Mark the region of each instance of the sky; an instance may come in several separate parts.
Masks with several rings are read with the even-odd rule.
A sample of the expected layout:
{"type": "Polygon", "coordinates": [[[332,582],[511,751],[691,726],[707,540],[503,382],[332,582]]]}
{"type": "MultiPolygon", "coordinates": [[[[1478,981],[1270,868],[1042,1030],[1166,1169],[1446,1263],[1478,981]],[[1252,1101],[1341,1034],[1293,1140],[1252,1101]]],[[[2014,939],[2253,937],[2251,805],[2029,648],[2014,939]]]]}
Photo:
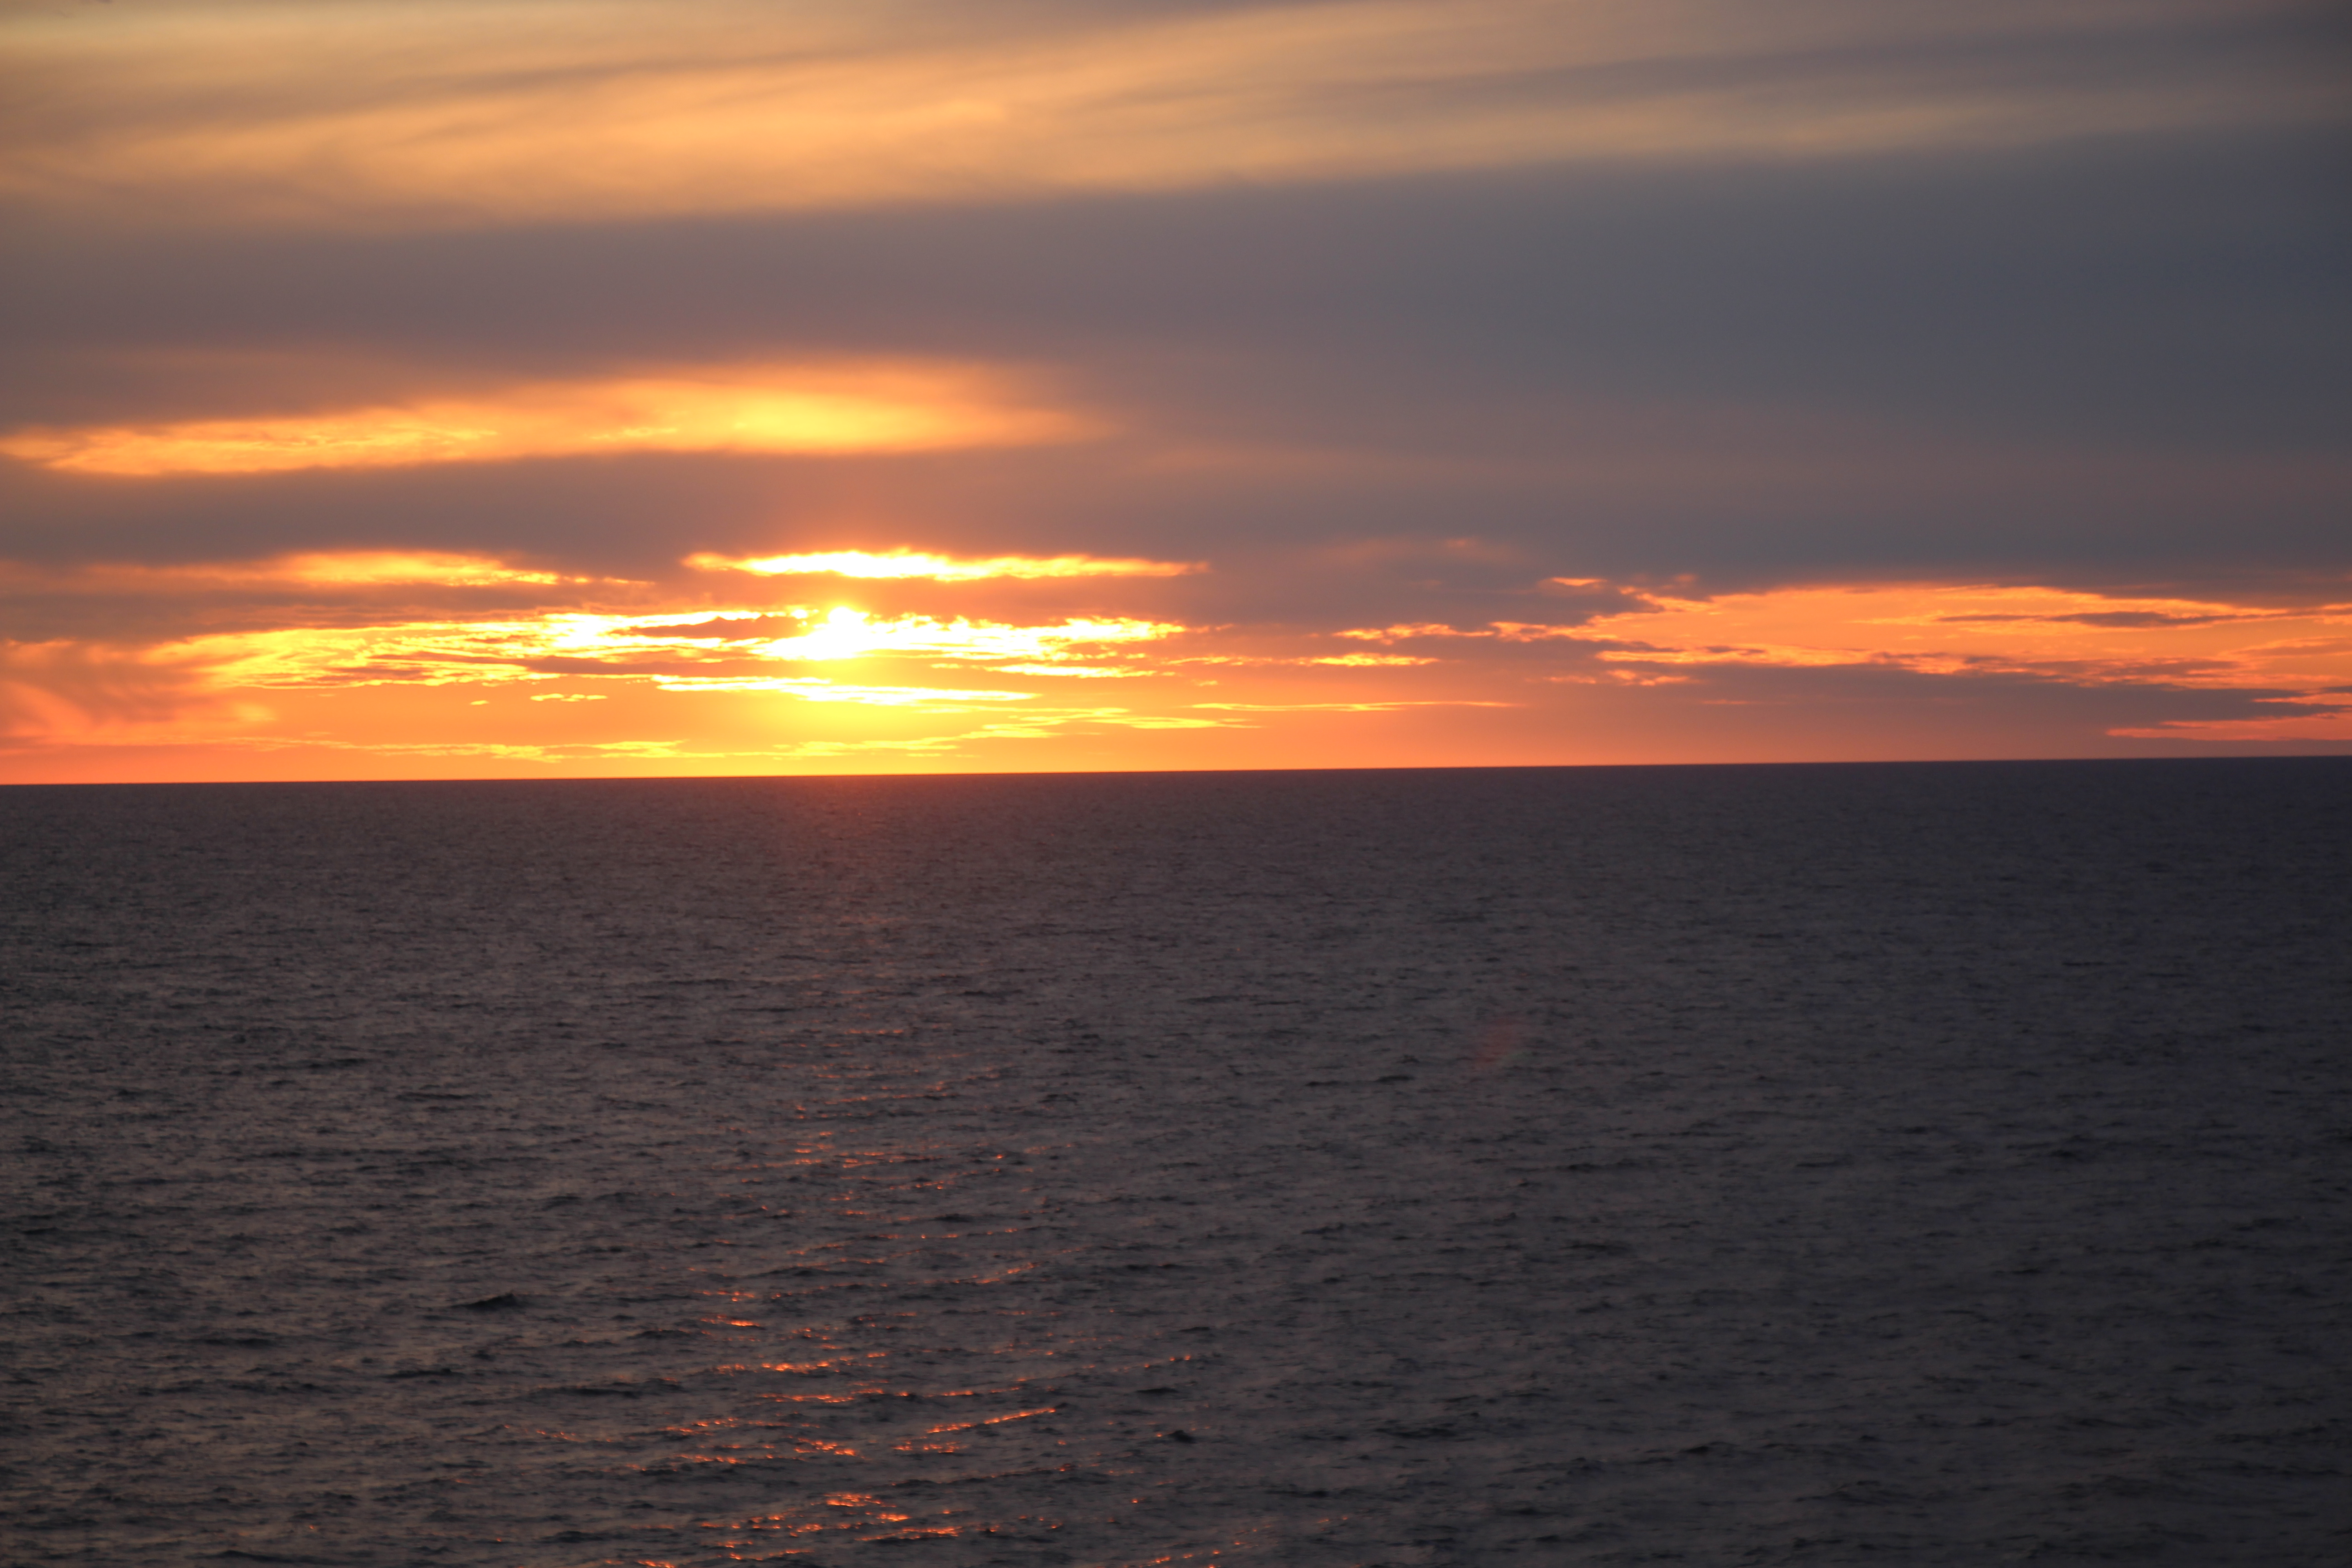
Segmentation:
{"type": "Polygon", "coordinates": [[[1411,766],[2327,753],[2352,744],[2352,9],[2283,0],[0,0],[0,783],[1411,766]]]}

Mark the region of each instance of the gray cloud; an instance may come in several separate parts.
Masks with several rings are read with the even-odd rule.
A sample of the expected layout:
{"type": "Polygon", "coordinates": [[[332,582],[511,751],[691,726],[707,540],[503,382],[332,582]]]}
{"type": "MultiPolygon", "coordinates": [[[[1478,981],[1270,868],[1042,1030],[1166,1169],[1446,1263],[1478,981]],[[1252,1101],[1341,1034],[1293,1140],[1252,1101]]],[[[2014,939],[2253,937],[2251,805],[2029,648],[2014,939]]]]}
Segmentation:
{"type": "Polygon", "coordinates": [[[777,349],[1013,355],[1069,364],[1117,384],[1124,363],[1160,385],[1168,345],[1247,351],[1273,378],[1318,394],[1273,407],[1221,380],[1213,405],[1304,431],[1349,426],[1370,396],[1335,403],[1316,378],[1433,397],[1525,395],[1528,390],[1859,407],[1972,427],[2118,441],[2294,447],[2339,437],[2352,401],[2335,368],[2352,343],[2352,218],[2336,196],[2348,163],[2339,138],[2157,138],[1993,155],[1899,158],[1773,169],[1637,174],[1523,173],[985,208],[379,238],[176,237],[167,247],[56,232],[20,242],[9,279],[9,333],[34,360],[5,410],[17,421],[73,416],[110,400],[174,408],[205,387],[268,386],[257,350],[278,349],[294,395],[334,390],[330,351],[369,357],[394,385],[425,370],[543,372],[585,361],[753,355],[777,349]],[[156,351],[234,350],[243,363],[173,365],[156,351]]]}

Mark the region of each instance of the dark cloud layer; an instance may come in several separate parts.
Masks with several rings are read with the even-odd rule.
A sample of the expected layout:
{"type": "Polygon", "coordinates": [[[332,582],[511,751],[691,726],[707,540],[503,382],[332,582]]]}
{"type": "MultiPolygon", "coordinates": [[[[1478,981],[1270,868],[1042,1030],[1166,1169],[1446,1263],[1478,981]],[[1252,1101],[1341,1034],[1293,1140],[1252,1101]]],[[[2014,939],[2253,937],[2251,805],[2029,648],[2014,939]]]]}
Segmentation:
{"type": "Polygon", "coordinates": [[[22,372],[9,378],[12,423],[271,411],[393,398],[419,386],[695,360],[870,353],[1016,360],[1169,445],[1384,457],[1388,464],[1152,467],[1134,443],[906,460],[635,458],[373,474],[186,480],[9,479],[16,551],[234,553],[344,542],[572,552],[606,568],[698,548],[773,547],[916,515],[929,542],[1177,552],[1237,538],[1479,533],[1554,551],[1559,570],[1714,576],[1904,570],[2173,572],[2226,563],[2345,570],[2352,407],[2352,218],[2338,200],[2344,148],[2318,139],[2150,139],[2019,153],[1645,175],[1535,173],[938,211],[391,237],[24,238],[6,289],[22,372]]]}
{"type": "MultiPolygon", "coordinates": [[[[937,210],[385,237],[36,235],[19,241],[9,283],[9,335],[51,374],[14,379],[8,414],[30,421],[140,393],[141,367],[91,358],[193,350],[372,353],[395,380],[404,363],[541,372],[593,361],[754,356],[777,350],[1013,355],[1117,374],[1125,354],[1173,343],[1306,358],[1329,374],[1382,367],[1434,394],[1570,391],[1858,406],[1993,429],[2121,440],[2289,447],[2340,437],[2352,405],[2338,368],[2352,342],[2352,213],[2339,198],[2352,159],[2340,138],[2155,138],[1986,155],[1886,158],[1854,163],[1632,174],[1524,173],[937,210]]],[[[1355,411],[1317,400],[1291,415],[1344,426],[1355,411]]],[[[170,367],[146,372],[170,405],[170,367]]]]}

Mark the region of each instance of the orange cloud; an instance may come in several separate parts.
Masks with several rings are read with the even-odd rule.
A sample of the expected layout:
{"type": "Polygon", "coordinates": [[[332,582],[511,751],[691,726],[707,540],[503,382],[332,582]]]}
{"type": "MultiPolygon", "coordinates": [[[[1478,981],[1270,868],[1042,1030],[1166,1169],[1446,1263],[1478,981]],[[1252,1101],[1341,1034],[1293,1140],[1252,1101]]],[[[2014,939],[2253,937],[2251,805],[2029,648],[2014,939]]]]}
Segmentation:
{"type": "Polygon", "coordinates": [[[2314,687],[2352,680],[2351,603],[2280,607],[2165,597],[2113,595],[2041,586],[1897,584],[1793,587],[1701,598],[1622,590],[1630,606],[1570,625],[1496,621],[1475,627],[1421,622],[1340,630],[1338,637],[1383,644],[1473,642],[1588,644],[1599,661],[1631,666],[1752,665],[1792,668],[1888,665],[1937,674],[2027,673],[2073,680],[2241,688],[2314,687]]]}
{"type": "Polygon", "coordinates": [[[751,365],[659,376],[521,384],[488,395],[304,415],[131,426],[31,428],[0,439],[0,452],[59,471],[124,476],[388,467],[653,450],[824,454],[905,451],[1054,442],[1094,434],[1097,426],[1071,413],[1024,405],[1003,378],[968,365],[751,365]]]}
{"type": "MultiPolygon", "coordinates": [[[[2304,713],[2256,719],[2177,721],[2143,727],[2114,729],[2108,733],[2124,738],[2222,742],[2264,742],[2273,744],[2316,742],[2352,745],[2352,702],[2304,713]]],[[[2315,702],[2323,699],[2299,698],[2289,701],[2315,702]]]]}
{"type": "Polygon", "coordinates": [[[2177,598],[2106,595],[2050,587],[1915,584],[1790,588],[1705,599],[1654,596],[1643,607],[1607,616],[1554,635],[1604,644],[1600,659],[1635,665],[1750,664],[1790,667],[1891,664],[1930,674],[2017,672],[2085,682],[2157,683],[2221,688],[2308,688],[2352,681],[2352,605],[2277,607],[2177,598]]]}
{"type": "Polygon", "coordinates": [[[754,558],[730,558],[706,552],[688,557],[684,564],[705,571],[730,570],[761,575],[832,574],[865,579],[926,579],[953,581],[1116,576],[1174,576],[1206,571],[1205,563],[1083,556],[959,558],[899,549],[889,552],[843,551],[754,558]]]}
{"type": "Polygon", "coordinates": [[[168,710],[169,682],[143,661],[126,658],[107,658],[103,649],[62,643],[0,645],[0,738],[86,730],[108,720],[168,710]]]}
{"type": "Polygon", "coordinates": [[[1324,711],[1334,712],[1379,712],[1414,708],[1510,708],[1520,704],[1496,700],[1440,699],[1385,700],[1263,703],[1231,701],[1200,702],[1192,705],[1197,709],[1265,713],[1324,711]]]}
{"type": "Polygon", "coordinates": [[[775,658],[832,660],[889,654],[978,660],[1049,659],[1076,647],[1096,647],[1155,640],[1183,629],[1174,625],[1129,618],[1075,618],[1046,626],[1028,626],[914,616],[883,617],[845,607],[835,607],[795,635],[761,640],[757,646],[762,656],[775,658]]]}
{"type": "Polygon", "coordinates": [[[1320,656],[1234,655],[1192,655],[1170,660],[1177,665],[1262,667],[1277,666],[1319,666],[1364,668],[1424,666],[1441,662],[1436,658],[1420,655],[1358,654],[1320,656]]]}
{"type": "Polygon", "coordinates": [[[633,585],[624,580],[571,575],[512,566],[490,557],[449,552],[376,551],[293,552],[257,561],[196,563],[158,566],[107,562],[67,570],[43,570],[24,563],[0,561],[0,586],[25,585],[47,593],[142,592],[181,594],[209,589],[283,586],[333,588],[418,585],[454,587],[541,586],[591,584],[633,585]]]}
{"type": "Polygon", "coordinates": [[[1904,65],[1905,51],[2032,47],[2062,32],[2082,37],[2215,13],[2214,0],[2120,0],[2107,6],[1775,6],[1767,19],[1737,0],[1659,5],[1634,0],[1464,0],[1444,6],[1385,0],[1111,17],[1022,6],[976,26],[967,7],[919,3],[860,9],[730,2],[297,6],[215,0],[148,11],[80,6],[16,25],[21,70],[47,88],[16,110],[8,190],[53,201],[100,201],[317,223],[535,222],[1359,176],[1566,160],[1796,157],[2039,141],[2187,125],[2309,123],[2338,113],[2321,73],[2252,91],[2223,79],[2186,86],[2137,73],[1990,72],[1904,65]]]}
{"type": "MultiPolygon", "coordinates": [[[[543,680],[563,673],[652,681],[666,689],[769,689],[801,694],[827,688],[826,700],[895,700],[841,695],[832,682],[799,675],[794,666],[875,658],[913,658],[982,666],[1019,660],[1033,668],[1052,668],[1067,658],[1087,666],[1106,649],[1154,641],[1183,629],[1170,624],[1126,618],[1076,618],[1030,626],[917,616],[884,616],[838,606],[828,611],[737,612],[686,627],[665,616],[561,613],[499,620],[293,628],[211,635],[173,645],[178,657],[211,671],[219,685],[255,689],[424,685],[543,680]]],[[[1018,699],[1028,693],[958,691],[955,700],[1018,699]]]]}

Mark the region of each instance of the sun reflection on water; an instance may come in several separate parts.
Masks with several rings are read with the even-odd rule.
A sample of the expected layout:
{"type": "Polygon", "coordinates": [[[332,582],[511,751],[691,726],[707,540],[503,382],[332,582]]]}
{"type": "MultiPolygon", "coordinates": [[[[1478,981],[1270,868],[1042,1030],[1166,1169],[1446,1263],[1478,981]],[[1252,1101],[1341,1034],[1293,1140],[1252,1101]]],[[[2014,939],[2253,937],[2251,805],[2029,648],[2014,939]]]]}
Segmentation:
{"type": "MultiPolygon", "coordinates": [[[[702,1283],[689,1314],[646,1331],[720,1352],[665,1379],[678,1415],[653,1437],[585,1439],[611,1452],[615,1467],[648,1478],[698,1476],[717,1486],[783,1482],[756,1506],[653,1527],[692,1531],[691,1561],[826,1561],[848,1547],[926,1545],[940,1564],[1060,1556],[1132,1538],[1102,1489],[1127,1497],[1161,1484],[1138,1447],[1172,1407],[1155,1401],[1147,1412],[1069,1395],[1074,1385],[1166,1393],[1180,1354],[1141,1355],[1106,1325],[1072,1317],[1038,1286],[1064,1263],[1084,1269],[1088,1249],[1036,1225],[1037,1174],[1068,1142],[1006,1143],[896,1132],[897,1125],[962,1093],[965,1082],[939,1059],[893,1061],[902,1040],[874,1041],[878,1059],[820,1058],[779,1101],[796,1125],[772,1150],[731,1141],[705,1164],[729,1221],[774,1228],[695,1239],[672,1267],[702,1283]],[[740,1180],[779,1183],[772,1208],[728,1201],[740,1180]]],[[[827,621],[853,637],[866,623],[853,613],[827,621]]]]}

